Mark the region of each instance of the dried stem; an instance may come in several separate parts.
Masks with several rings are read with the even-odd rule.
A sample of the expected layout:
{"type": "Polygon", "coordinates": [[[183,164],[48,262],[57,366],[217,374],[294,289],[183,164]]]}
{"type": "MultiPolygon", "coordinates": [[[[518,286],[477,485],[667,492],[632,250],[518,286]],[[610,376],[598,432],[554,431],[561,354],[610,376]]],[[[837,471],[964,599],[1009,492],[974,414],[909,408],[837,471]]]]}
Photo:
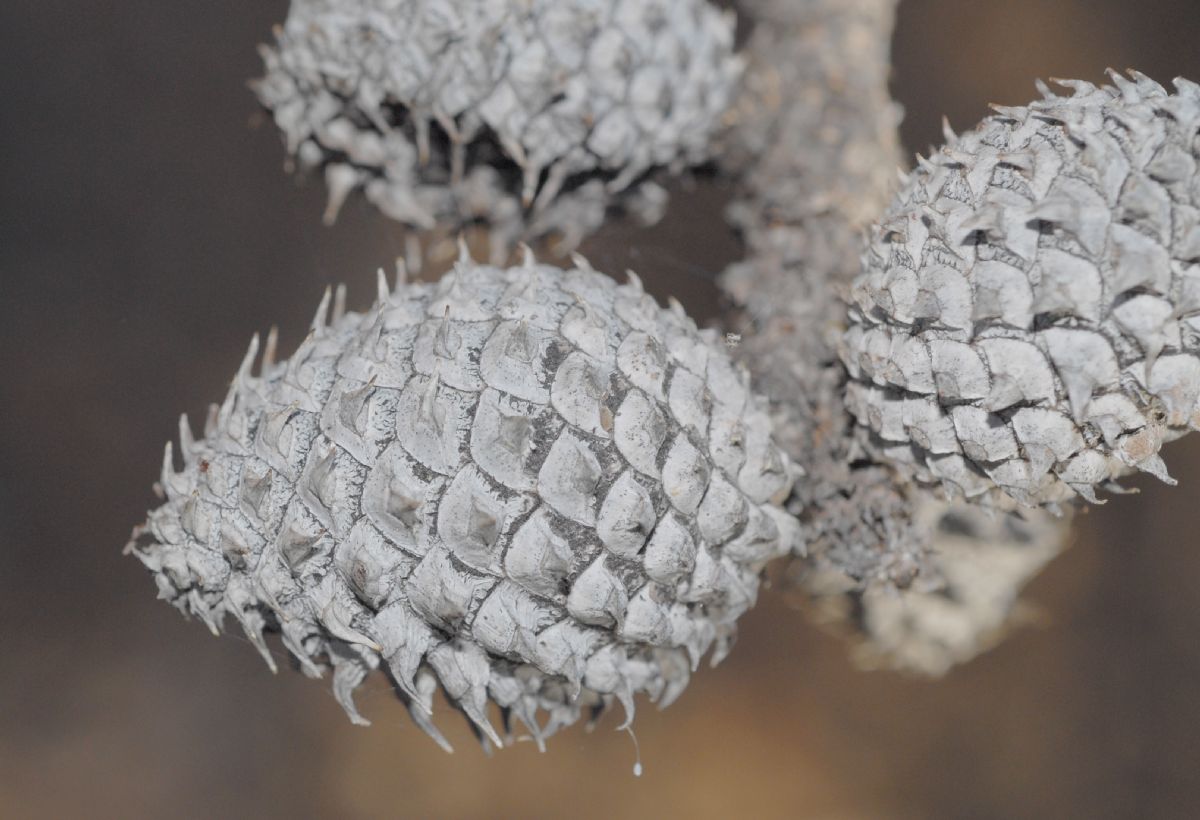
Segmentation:
{"type": "Polygon", "coordinates": [[[721,279],[725,290],[742,309],[737,321],[746,338],[740,350],[763,390],[774,399],[779,439],[809,475],[797,492],[794,507],[808,525],[811,565],[836,569],[857,583],[883,579],[905,587],[919,570],[920,552],[909,521],[908,490],[884,467],[865,461],[854,440],[841,398],[844,377],[836,356],[836,341],[845,320],[839,292],[857,274],[862,230],[884,210],[900,152],[896,127],[901,113],[888,94],[889,45],[895,10],[895,0],[809,0],[794,2],[762,0],[746,4],[758,21],[746,49],[750,62],[729,156],[730,167],[743,172],[744,197],[730,213],[743,233],[749,250],[747,260],[730,268],[721,279]]]}

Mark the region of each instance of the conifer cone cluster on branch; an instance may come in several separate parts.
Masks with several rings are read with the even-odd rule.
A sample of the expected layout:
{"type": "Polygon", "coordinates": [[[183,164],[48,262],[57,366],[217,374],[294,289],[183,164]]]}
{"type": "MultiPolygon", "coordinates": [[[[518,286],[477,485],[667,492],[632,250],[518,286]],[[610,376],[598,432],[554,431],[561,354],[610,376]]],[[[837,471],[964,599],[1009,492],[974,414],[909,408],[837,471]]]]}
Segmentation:
{"type": "Polygon", "coordinates": [[[376,303],[363,314],[345,310],[345,291],[323,302],[309,335],[289,360],[276,362],[272,335],[256,375],[257,341],[198,439],[181,423],[182,470],[167,447],[156,507],[127,547],[152,571],[161,597],[219,633],[232,618],[274,668],[263,633],[278,632],[298,668],[315,677],[331,670],[334,694],[356,724],[355,688],[381,668],[419,725],[445,746],[430,717],[438,688],[488,745],[506,742],[488,716],[493,705],[541,743],[558,729],[621,703],[629,725],[638,693],[666,705],[681,693],[703,656],[723,659],[771,561],[786,556],[817,614],[853,634],[862,660],[937,675],[988,647],[1006,628],[1023,584],[1064,546],[1071,506],[1134,468],[1167,478],[1159,447],[1200,424],[1200,139],[1200,88],[1180,81],[1175,95],[1137,74],[998,113],[916,168],[887,208],[898,155],[898,110],[886,91],[895,0],[745,0],[746,47],[735,55],[732,17],[701,0],[295,0],[256,88],[301,166],[325,172],[332,216],[353,189],[410,227],[450,233],[476,221],[491,229],[493,256],[506,259],[515,239],[556,233],[570,247],[602,222],[611,205],[661,200],[649,175],[714,158],[739,195],[728,214],[748,253],[719,279],[735,307],[725,325],[743,338],[732,353],[714,330],[699,330],[677,301],[662,309],[634,277],[620,285],[575,256],[573,265],[481,265],[465,254],[439,283],[379,283],[376,303]],[[864,255],[861,233],[878,220],[864,255]]]}

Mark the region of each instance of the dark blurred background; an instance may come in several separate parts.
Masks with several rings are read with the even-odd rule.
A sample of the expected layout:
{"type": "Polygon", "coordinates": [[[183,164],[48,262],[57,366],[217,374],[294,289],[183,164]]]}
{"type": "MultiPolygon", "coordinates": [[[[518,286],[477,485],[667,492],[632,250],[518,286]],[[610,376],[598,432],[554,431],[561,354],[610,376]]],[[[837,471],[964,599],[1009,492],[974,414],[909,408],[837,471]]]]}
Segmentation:
{"type": "MultiPolygon", "coordinates": [[[[1172,446],[1167,456],[1179,489],[1139,481],[1141,497],[1120,497],[1080,517],[1074,546],[1029,589],[1044,617],[982,658],[935,684],[853,669],[842,644],[812,626],[779,594],[765,594],[728,663],[697,675],[684,698],[663,714],[643,704],[636,723],[646,774],[635,780],[633,744],[609,719],[589,737],[579,728],[554,738],[545,756],[526,743],[486,760],[453,713],[439,719],[459,751],[447,757],[410,724],[379,678],[359,698],[373,728],[351,727],[323,684],[286,670],[273,678],[245,640],[213,637],[156,600],[150,578],[119,549],[150,503],[162,447],[182,409],[196,416],[223,392],[252,332],[279,323],[285,351],[297,343],[327,282],[347,281],[355,308],[370,302],[374,269],[402,251],[402,233],[356,200],[333,230],[319,226],[324,186],[297,183],[282,172],[283,150],[243,83],[261,70],[255,47],[285,15],[286,2],[215,2],[5,0],[0,8],[0,674],[0,817],[425,816],[728,816],[833,818],[1200,817],[1200,564],[1194,503],[1200,482],[1200,435],[1172,446]]],[[[907,109],[904,137],[913,150],[939,140],[942,112],[961,130],[983,116],[987,102],[1019,104],[1032,96],[1035,76],[1101,78],[1103,68],[1134,66],[1163,81],[1181,73],[1200,80],[1200,10],[1194,0],[1078,0],[982,2],[912,0],[903,5],[896,45],[895,92],[907,109]]],[[[696,314],[711,315],[717,303],[710,277],[739,252],[719,219],[725,192],[701,185],[688,204],[652,232],[614,227],[584,248],[599,268],[637,268],[657,294],[678,293],[696,314]]]]}

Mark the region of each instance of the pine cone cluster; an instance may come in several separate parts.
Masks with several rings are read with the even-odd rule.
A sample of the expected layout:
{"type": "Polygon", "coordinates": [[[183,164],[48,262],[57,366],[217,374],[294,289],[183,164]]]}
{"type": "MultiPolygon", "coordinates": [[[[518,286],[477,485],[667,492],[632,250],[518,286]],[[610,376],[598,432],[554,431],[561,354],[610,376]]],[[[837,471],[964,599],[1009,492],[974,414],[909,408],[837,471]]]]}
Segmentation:
{"type": "Polygon", "coordinates": [[[360,315],[323,301],[308,337],[289,360],[276,363],[271,339],[258,376],[253,373],[258,345],[253,343],[222,405],[213,408],[200,440],[181,422],[182,471],[176,471],[168,444],[160,485],[164,499],[128,547],[154,574],[161,596],[218,632],[229,614],[273,666],[262,632],[276,629],[302,669],[315,677],[331,666],[334,693],[353,721],[362,723],[352,691],[381,664],[419,725],[445,745],[429,717],[437,684],[488,741],[502,743],[486,716],[489,700],[520,721],[537,740],[618,700],[631,720],[635,692],[669,704],[711,647],[715,664],[728,651],[737,618],[754,603],[765,562],[799,548],[799,524],[775,505],[790,489],[793,468],[772,439],[765,411],[713,332],[700,332],[678,307],[665,311],[636,282],[622,286],[579,261],[572,271],[536,264],[505,269],[463,261],[437,284],[402,284],[391,294],[382,278],[375,307],[360,315]]]}
{"type": "Polygon", "coordinates": [[[356,724],[355,688],[381,668],[418,724],[445,746],[430,714],[439,687],[487,745],[505,742],[487,717],[492,704],[537,740],[620,702],[630,723],[639,692],[664,705],[678,696],[704,655],[722,659],[771,559],[792,555],[806,596],[861,639],[862,657],[935,675],[973,656],[1003,630],[1022,584],[1063,546],[1066,522],[1050,517],[1137,469],[1169,481],[1160,447],[1200,424],[1200,87],[1180,80],[1174,94],[1136,72],[1102,87],[1074,81],[1024,108],[1005,108],[918,165],[873,233],[858,274],[856,232],[885,205],[881,175],[895,154],[895,112],[885,92],[892,0],[751,3],[760,17],[743,89],[731,18],[703,0],[294,0],[256,89],[302,169],[323,171],[330,190],[328,221],[355,188],[388,215],[418,228],[451,231],[477,221],[489,226],[497,258],[518,238],[558,234],[568,248],[600,224],[614,204],[653,220],[665,201],[650,172],[707,160],[721,124],[737,128],[722,169],[742,188],[730,220],[743,231],[750,255],[723,278],[748,338],[739,355],[775,404],[758,398],[714,330],[699,331],[676,301],[663,310],[633,276],[622,286],[575,257],[573,267],[479,265],[466,256],[438,283],[380,283],[372,309],[347,313],[344,289],[322,303],[311,332],[290,360],[277,362],[272,334],[256,376],[257,340],[198,440],[181,420],[182,471],[169,444],[158,489],[163,499],[127,547],[153,572],[161,596],[219,633],[231,616],[274,668],[263,633],[278,632],[296,664],[313,677],[332,669],[334,694],[356,724]],[[1024,519],[992,512],[1031,506],[1024,519]],[[849,291],[848,316],[834,295],[849,291]]]}

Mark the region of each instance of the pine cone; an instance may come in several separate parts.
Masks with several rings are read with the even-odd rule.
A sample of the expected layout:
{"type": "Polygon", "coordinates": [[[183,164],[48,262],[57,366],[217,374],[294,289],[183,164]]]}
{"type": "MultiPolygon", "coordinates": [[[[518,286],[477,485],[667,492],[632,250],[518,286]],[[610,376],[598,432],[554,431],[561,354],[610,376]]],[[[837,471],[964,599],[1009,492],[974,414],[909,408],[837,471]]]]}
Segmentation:
{"type": "Polygon", "coordinates": [[[737,618],[754,603],[763,564],[797,546],[798,523],[771,503],[787,495],[793,468],[773,443],[765,410],[712,332],[699,332],[677,304],[662,310],[633,277],[623,286],[578,262],[572,271],[536,265],[530,256],[525,266],[506,270],[463,261],[440,284],[402,284],[390,295],[382,276],[375,308],[361,315],[336,307],[327,326],[328,293],[306,339],[289,361],[276,363],[270,339],[259,376],[251,375],[259,345],[253,342],[222,406],[213,406],[201,441],[180,421],[184,468],[176,473],[168,443],[160,486],[165,498],[127,547],[153,572],[161,596],[217,631],[231,614],[273,668],[262,632],[276,630],[305,673],[316,676],[332,665],[334,694],[355,723],[365,723],[351,700],[355,686],[382,663],[418,724],[445,745],[428,716],[437,683],[491,743],[502,742],[486,717],[489,698],[526,725],[537,742],[617,698],[631,721],[635,692],[666,704],[677,698],[703,654],[714,646],[713,663],[727,653],[737,618]],[[549,712],[548,725],[538,725],[537,709],[549,712]]]}
{"type": "Polygon", "coordinates": [[[922,160],[877,231],[853,291],[852,325],[844,335],[841,356],[851,375],[847,402],[879,453],[910,466],[919,478],[993,506],[1054,505],[1078,495],[1095,502],[1097,487],[1115,488],[1115,478],[1136,468],[1173,484],[1159,455],[1161,445],[1200,424],[1200,177],[1197,173],[1200,86],[1178,79],[1176,95],[1136,72],[1131,80],[1113,73],[1111,87],[1062,81],[1075,95],[1058,97],[1042,86],[1044,98],[1025,108],[999,108],[973,132],[954,138],[931,160],[922,160]]]}
{"type": "Polygon", "coordinates": [[[616,194],[651,221],[661,215],[666,192],[652,183],[626,190],[654,167],[694,165],[707,159],[711,141],[730,102],[741,70],[733,51],[734,18],[701,0],[534,0],[518,3],[477,0],[294,0],[275,48],[262,48],[267,74],[257,85],[257,94],[285,135],[288,150],[304,169],[323,168],[331,195],[326,216],[331,222],[347,194],[357,187],[388,216],[427,229],[439,221],[485,221],[497,231],[496,242],[556,232],[571,246],[599,225],[616,194]]]}

